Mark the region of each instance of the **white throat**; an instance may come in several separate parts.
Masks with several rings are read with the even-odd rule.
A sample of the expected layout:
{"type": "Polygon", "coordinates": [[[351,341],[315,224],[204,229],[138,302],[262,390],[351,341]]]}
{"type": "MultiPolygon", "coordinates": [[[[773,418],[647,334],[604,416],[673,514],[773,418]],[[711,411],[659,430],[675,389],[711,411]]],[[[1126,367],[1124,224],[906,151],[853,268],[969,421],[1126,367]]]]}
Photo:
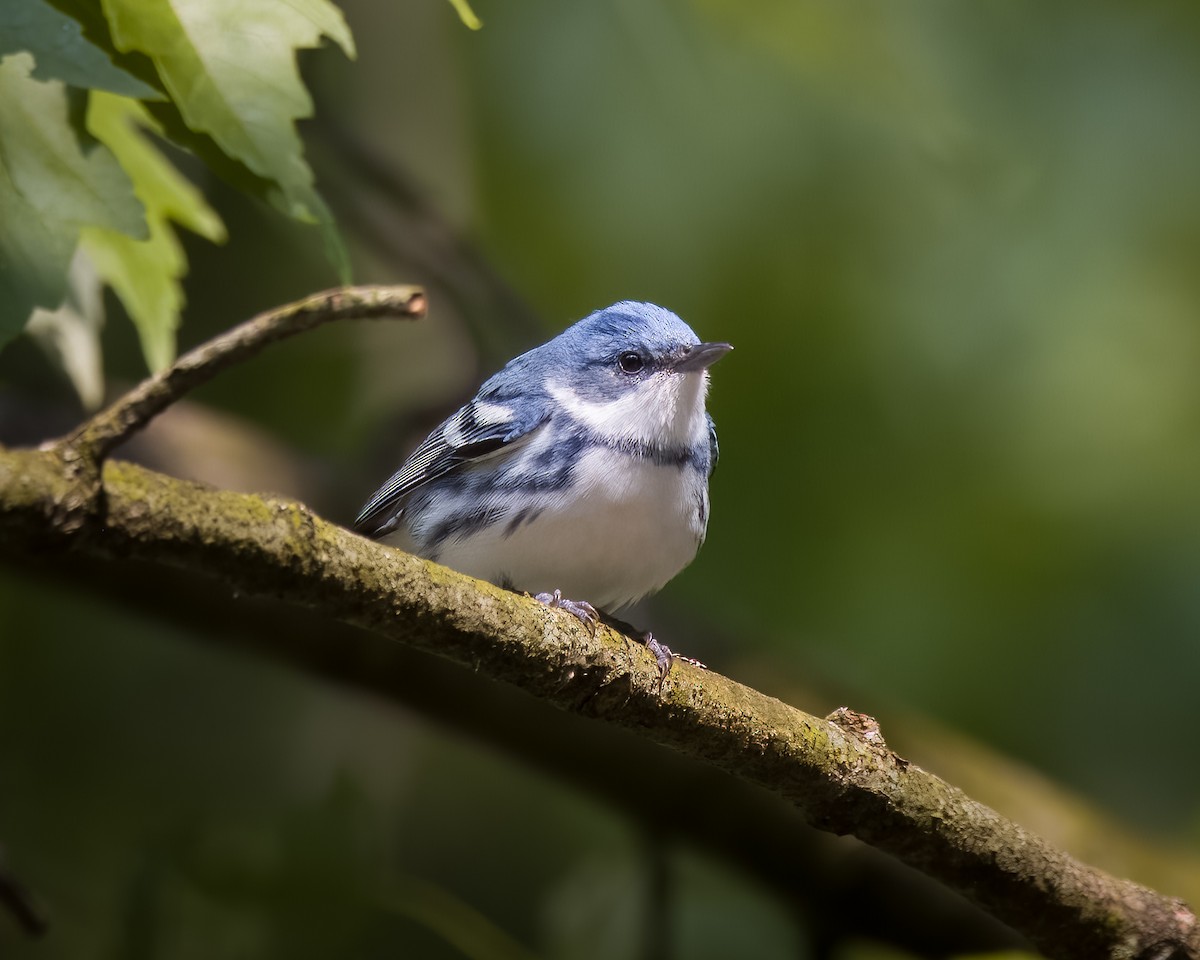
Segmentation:
{"type": "Polygon", "coordinates": [[[704,414],[708,380],[708,370],[687,373],[659,372],[649,377],[633,390],[616,400],[599,402],[586,400],[571,388],[561,383],[547,382],[546,389],[567,413],[598,435],[614,443],[629,442],[655,447],[686,448],[704,440],[708,433],[704,414]]]}

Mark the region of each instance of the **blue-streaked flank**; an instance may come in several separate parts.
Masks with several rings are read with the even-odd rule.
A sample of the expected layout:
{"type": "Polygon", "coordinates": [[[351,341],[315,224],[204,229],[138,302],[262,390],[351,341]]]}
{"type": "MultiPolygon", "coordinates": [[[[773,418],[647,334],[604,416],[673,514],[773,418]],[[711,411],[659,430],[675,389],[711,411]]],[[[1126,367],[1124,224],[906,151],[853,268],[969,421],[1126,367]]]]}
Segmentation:
{"type": "Polygon", "coordinates": [[[481,387],[476,397],[429,434],[404,464],[366,503],[354,524],[357,531],[503,586],[536,594],[554,592],[612,611],[660,589],[693,559],[705,535],[708,517],[708,481],[717,459],[714,423],[705,410],[709,366],[732,348],[726,343],[703,343],[677,315],[654,304],[625,301],[591,314],[548,342],[512,360],[481,387]]]}

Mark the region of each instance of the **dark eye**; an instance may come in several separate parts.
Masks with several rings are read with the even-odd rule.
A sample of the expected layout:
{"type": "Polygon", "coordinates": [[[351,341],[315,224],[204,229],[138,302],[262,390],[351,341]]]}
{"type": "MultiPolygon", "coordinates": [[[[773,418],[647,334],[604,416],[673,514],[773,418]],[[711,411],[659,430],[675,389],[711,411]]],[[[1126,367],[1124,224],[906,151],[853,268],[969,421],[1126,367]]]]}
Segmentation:
{"type": "Polygon", "coordinates": [[[627,374],[635,374],[643,370],[645,363],[642,357],[637,352],[628,352],[621,354],[618,358],[618,362],[622,371],[627,374]]]}

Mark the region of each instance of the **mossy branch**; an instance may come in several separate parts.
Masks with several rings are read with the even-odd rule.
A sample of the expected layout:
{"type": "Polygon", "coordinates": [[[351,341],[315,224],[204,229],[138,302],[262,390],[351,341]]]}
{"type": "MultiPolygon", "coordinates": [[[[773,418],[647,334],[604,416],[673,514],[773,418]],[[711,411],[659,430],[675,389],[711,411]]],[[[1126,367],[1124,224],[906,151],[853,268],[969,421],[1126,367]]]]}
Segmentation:
{"type": "Polygon", "coordinates": [[[1084,865],[922,769],[901,760],[876,739],[800,711],[719,675],[679,664],[659,693],[655,661],[641,644],[606,628],[593,637],[571,617],[509,592],[359,537],[291,502],[205,488],[120,462],[109,462],[102,472],[104,516],[81,525],[62,523],[60,507],[79,482],[56,449],[0,451],[0,554],[15,560],[56,547],[102,558],[146,561],[219,577],[239,593],[269,596],[295,603],[510,682],[564,709],[621,726],[780,794],[818,828],[860,838],[958,890],[1022,933],[1050,957],[1127,960],[1200,958],[1200,927],[1185,904],[1084,865]]]}
{"type": "Polygon", "coordinates": [[[333,290],[266,313],[191,352],[62,439],[39,450],[0,450],[0,556],[18,561],[56,548],[102,559],[150,562],[217,577],[239,593],[278,598],[482,671],[567,710],[617,725],[777,793],[819,829],[857,837],[956,889],[1020,932],[1051,957],[1084,960],[1200,960],[1200,926],[1186,904],[1085,865],[889,750],[870,719],[845,712],[836,723],[809,715],[715,673],[678,665],[661,691],[655,662],[643,645],[605,627],[592,636],[571,616],[412,556],[375,544],[321,519],[296,502],[214,490],[105,458],[115,446],[190,389],[272,341],[339,317],[420,316],[425,298],[415,287],[333,290]]]}

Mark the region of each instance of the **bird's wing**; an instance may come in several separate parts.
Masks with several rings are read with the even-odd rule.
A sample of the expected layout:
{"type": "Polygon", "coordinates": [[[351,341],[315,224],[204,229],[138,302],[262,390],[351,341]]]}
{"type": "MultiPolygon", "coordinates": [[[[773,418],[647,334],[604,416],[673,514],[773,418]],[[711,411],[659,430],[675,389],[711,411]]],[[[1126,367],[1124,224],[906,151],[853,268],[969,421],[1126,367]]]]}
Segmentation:
{"type": "Polygon", "coordinates": [[[550,411],[548,400],[540,397],[523,396],[518,404],[492,398],[486,392],[482,393],[460,409],[437,428],[419,445],[404,464],[365,504],[354,523],[354,530],[368,536],[379,537],[393,529],[399,519],[402,500],[415,489],[449,472],[494,453],[533,431],[548,419],[550,411]]]}

